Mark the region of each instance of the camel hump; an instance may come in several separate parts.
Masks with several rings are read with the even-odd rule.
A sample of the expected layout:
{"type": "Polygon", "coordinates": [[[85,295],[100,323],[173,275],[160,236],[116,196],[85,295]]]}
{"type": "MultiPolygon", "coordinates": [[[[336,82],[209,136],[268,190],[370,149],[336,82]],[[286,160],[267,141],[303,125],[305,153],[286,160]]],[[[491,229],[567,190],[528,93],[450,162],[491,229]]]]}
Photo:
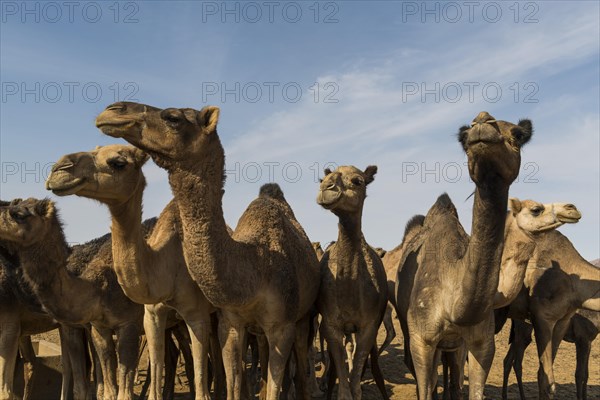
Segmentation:
{"type": "Polygon", "coordinates": [[[403,240],[408,236],[414,231],[418,231],[423,225],[425,220],[425,216],[423,215],[415,215],[408,221],[405,227],[404,235],[403,240]]]}
{"type": "Polygon", "coordinates": [[[281,201],[286,201],[283,192],[280,187],[277,183],[268,183],[261,186],[259,193],[259,197],[267,197],[281,201]]]}
{"type": "Polygon", "coordinates": [[[446,216],[451,215],[458,219],[458,214],[456,209],[450,198],[447,193],[443,193],[445,194],[440,195],[434,204],[430,209],[426,216],[426,220],[433,220],[442,215],[446,216]]]}

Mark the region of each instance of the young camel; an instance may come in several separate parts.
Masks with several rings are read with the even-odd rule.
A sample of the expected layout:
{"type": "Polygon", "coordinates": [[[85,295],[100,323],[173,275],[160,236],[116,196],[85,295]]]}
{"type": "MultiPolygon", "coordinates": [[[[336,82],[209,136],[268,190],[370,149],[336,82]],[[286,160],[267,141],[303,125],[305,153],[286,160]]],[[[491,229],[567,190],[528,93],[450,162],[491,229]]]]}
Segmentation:
{"type": "MultiPolygon", "coordinates": [[[[338,399],[360,399],[362,394],[360,383],[365,363],[370,352],[373,365],[377,366],[378,350],[374,345],[387,303],[387,283],[384,269],[380,258],[366,242],[361,229],[363,205],[366,197],[366,186],[372,182],[377,171],[377,167],[369,165],[364,172],[352,166],[343,166],[334,171],[327,169],[321,183],[317,201],[322,207],[329,210],[339,218],[339,232],[337,241],[326,251],[321,260],[321,288],[317,302],[317,306],[323,318],[323,330],[339,382],[338,399]],[[345,364],[343,337],[354,334],[356,342],[352,363],[353,367],[349,374],[345,364]]],[[[387,398],[384,388],[383,397],[387,398]]]]}
{"type": "Polygon", "coordinates": [[[257,199],[252,202],[241,217],[232,238],[229,234],[223,217],[222,202],[224,179],[224,152],[216,130],[220,108],[208,106],[201,110],[169,108],[164,110],[142,104],[121,102],[111,105],[96,118],[96,125],[107,135],[123,138],[137,147],[149,153],[157,164],[168,171],[170,184],[179,208],[183,229],[183,241],[184,253],[190,273],[210,302],[220,309],[219,332],[227,380],[227,398],[240,400],[242,384],[242,355],[244,350],[246,327],[265,334],[269,346],[267,400],[275,400],[279,395],[284,371],[292,346],[295,344],[299,398],[309,398],[306,388],[307,352],[309,325],[309,312],[319,291],[319,271],[318,262],[309,240],[277,185],[273,184],[263,186],[257,199]]]}
{"type": "MultiPolygon", "coordinates": [[[[92,151],[69,154],[58,159],[45,185],[57,195],[75,195],[97,200],[108,206],[112,217],[113,266],[122,289],[128,297],[137,303],[145,304],[144,326],[149,348],[151,371],[151,383],[149,396],[151,400],[159,399],[161,395],[165,348],[164,348],[168,309],[175,309],[187,323],[192,341],[196,400],[210,400],[208,384],[208,352],[210,338],[216,341],[216,331],[211,335],[211,323],[210,314],[215,310],[189,274],[185,262],[180,236],[181,226],[176,201],[171,201],[162,212],[148,240],[144,238],[142,223],[142,199],[146,183],[142,168],[148,157],[144,152],[132,146],[111,145],[97,148],[92,151]]],[[[221,358],[213,355],[214,371],[220,370],[220,363],[215,361],[221,358]]],[[[218,350],[218,341],[212,346],[218,350]]],[[[215,385],[215,393],[220,392],[215,385]]]]}
{"type": "Polygon", "coordinates": [[[123,293],[111,268],[111,247],[109,242],[99,250],[98,254],[80,275],[71,274],[66,268],[69,251],[54,203],[47,199],[42,200],[26,199],[17,204],[0,208],[0,239],[9,241],[17,250],[25,278],[45,308],[57,320],[65,323],[79,325],[92,324],[92,338],[102,367],[104,399],[115,399],[124,400],[133,399],[133,384],[136,367],[143,313],[143,307],[130,301],[123,293]],[[118,379],[115,379],[117,361],[112,337],[113,333],[117,333],[118,379]]]}
{"type": "Polygon", "coordinates": [[[520,168],[520,149],[531,138],[532,128],[530,120],[523,120],[516,124],[497,120],[486,112],[481,112],[470,125],[460,128],[458,138],[467,155],[470,176],[476,185],[473,213],[472,237],[468,236],[459,222],[455,208],[447,195],[442,195],[430,210],[419,233],[408,243],[399,268],[413,273],[414,281],[406,281],[399,269],[396,284],[397,313],[401,319],[406,314],[410,343],[410,350],[416,374],[419,400],[431,400],[436,387],[437,375],[436,361],[439,351],[455,351],[465,342],[469,353],[469,398],[482,400],[484,387],[494,354],[494,325],[493,304],[499,278],[509,186],[517,176],[520,168]]]}

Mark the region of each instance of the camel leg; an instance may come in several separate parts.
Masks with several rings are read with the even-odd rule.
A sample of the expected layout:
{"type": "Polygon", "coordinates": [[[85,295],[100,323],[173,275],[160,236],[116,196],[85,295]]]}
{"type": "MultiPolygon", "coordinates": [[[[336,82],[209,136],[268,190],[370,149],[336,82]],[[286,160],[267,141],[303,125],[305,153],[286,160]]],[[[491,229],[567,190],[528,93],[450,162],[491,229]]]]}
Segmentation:
{"type": "Polygon", "coordinates": [[[23,361],[24,379],[24,385],[23,400],[29,400],[31,393],[33,381],[33,377],[37,358],[35,354],[31,340],[31,336],[21,336],[19,340],[19,349],[24,362],[23,361]]]}
{"type": "Polygon", "coordinates": [[[67,386],[63,390],[65,394],[68,392],[69,384],[67,380],[73,379],[73,396],[74,400],[85,400],[90,396],[88,370],[86,363],[86,349],[85,333],[84,329],[65,325],[61,325],[59,330],[61,341],[61,350],[63,362],[63,384],[67,386]]]}
{"type": "MultiPolygon", "coordinates": [[[[264,334],[260,334],[256,336],[256,341],[258,348],[258,352],[260,368],[261,375],[259,385],[259,400],[265,400],[267,395],[268,366],[269,360],[269,346],[267,338],[264,334]]],[[[254,381],[251,387],[254,387],[254,381]]],[[[256,360],[253,360],[254,365],[256,360]]],[[[253,391],[252,395],[255,393],[253,391]]]]}
{"type": "Polygon", "coordinates": [[[468,360],[469,376],[469,400],[483,400],[485,384],[493,361],[495,351],[494,332],[494,324],[493,313],[492,315],[481,323],[471,328],[465,338],[467,347],[469,350],[468,360]]]}
{"type": "Polygon", "coordinates": [[[384,400],[388,400],[389,398],[387,391],[385,387],[385,382],[379,364],[378,360],[380,352],[377,348],[376,344],[374,344],[371,349],[371,370],[375,381],[377,386],[381,393],[384,400]]]}
{"type": "Polygon", "coordinates": [[[311,394],[308,389],[308,376],[309,369],[312,369],[314,374],[314,362],[309,366],[309,356],[310,327],[309,314],[296,323],[294,349],[296,361],[295,386],[296,392],[296,399],[300,400],[302,399],[307,400],[311,398],[311,394]]]}
{"type": "Polygon", "coordinates": [[[327,380],[330,374],[329,372],[331,367],[330,362],[330,354],[325,345],[325,338],[323,324],[322,319],[319,325],[319,337],[321,358],[323,366],[323,372],[321,380],[320,388],[322,392],[329,391],[328,384],[327,380]]]}
{"type": "Polygon", "coordinates": [[[345,336],[345,343],[346,359],[348,364],[348,368],[351,373],[354,368],[354,364],[355,344],[355,339],[352,334],[345,336]]]}
{"type": "Polygon", "coordinates": [[[522,377],[522,363],[525,351],[531,342],[532,340],[532,333],[533,327],[529,324],[522,321],[517,321],[515,327],[515,351],[513,365],[521,399],[526,400],[522,377]]]}
{"type": "Polygon", "coordinates": [[[412,360],[411,351],[410,338],[407,321],[400,318],[400,314],[396,313],[399,317],[400,325],[404,340],[404,362],[408,369],[411,373],[416,380],[416,373],[414,365],[412,360]]]}
{"type": "Polygon", "coordinates": [[[0,372],[2,375],[2,380],[0,383],[0,400],[13,400],[13,385],[14,373],[19,344],[19,340],[21,329],[18,312],[8,312],[3,312],[0,316],[0,372]]]}
{"type": "Polygon", "coordinates": [[[557,322],[554,328],[552,335],[552,362],[554,363],[555,358],[559,347],[562,341],[569,326],[572,317],[575,313],[571,313],[557,322]]]}
{"type": "Polygon", "coordinates": [[[174,399],[176,372],[179,355],[179,351],[172,336],[173,327],[165,331],[164,341],[165,339],[165,357],[164,364],[165,366],[164,383],[162,391],[162,399],[167,400],[172,400],[174,399]]]}
{"type": "Polygon", "coordinates": [[[285,372],[285,368],[294,342],[296,323],[289,323],[282,326],[278,326],[274,327],[270,330],[265,332],[269,345],[268,375],[267,382],[267,400],[278,400],[282,384],[283,376],[285,372]]]}
{"type": "Polygon", "coordinates": [[[310,327],[312,330],[311,334],[312,340],[310,340],[308,351],[308,380],[309,390],[312,397],[318,397],[322,396],[322,392],[320,389],[317,381],[315,368],[316,366],[316,357],[317,351],[315,343],[318,327],[318,315],[313,317],[310,327]]]}
{"type": "Polygon", "coordinates": [[[532,320],[535,332],[536,344],[540,363],[538,371],[539,400],[549,400],[554,398],[555,388],[555,382],[553,374],[552,351],[552,335],[556,321],[545,320],[542,318],[535,318],[535,314],[532,320]]]}
{"type": "Polygon", "coordinates": [[[210,394],[208,386],[208,352],[210,345],[210,316],[208,315],[197,315],[190,318],[182,315],[186,321],[189,331],[191,340],[193,357],[194,371],[195,400],[210,400],[210,394]]]}
{"type": "Polygon", "coordinates": [[[342,332],[329,326],[329,324],[324,319],[321,326],[327,342],[327,346],[330,357],[330,369],[329,373],[330,377],[328,388],[328,392],[333,390],[333,386],[335,382],[335,378],[331,379],[331,376],[334,372],[339,381],[337,398],[340,400],[352,399],[349,381],[349,373],[345,361],[345,347],[343,343],[343,338],[344,336],[342,332]]]}
{"type": "Polygon", "coordinates": [[[444,360],[444,390],[443,399],[462,400],[463,398],[462,392],[463,382],[464,359],[465,347],[463,346],[452,352],[442,352],[442,360],[444,360]]]}
{"type": "Polygon", "coordinates": [[[158,400],[162,398],[162,387],[164,367],[165,349],[165,333],[167,317],[169,309],[160,303],[155,305],[145,305],[144,310],[144,318],[143,323],[148,345],[148,349],[150,366],[150,384],[148,400],[158,400]]]}
{"type": "Polygon", "coordinates": [[[215,400],[224,400],[226,393],[226,387],[225,374],[221,349],[218,338],[218,320],[217,313],[212,313],[210,316],[211,323],[210,346],[210,355],[212,366],[214,389],[214,394],[215,400]]]}
{"type": "Polygon", "coordinates": [[[71,384],[73,377],[72,371],[71,360],[71,350],[69,348],[69,340],[67,337],[67,331],[66,333],[67,326],[61,325],[59,328],[59,335],[61,351],[61,362],[62,366],[61,381],[61,400],[68,400],[70,396],[69,396],[71,384]]]}
{"type": "Polygon", "coordinates": [[[410,343],[410,354],[417,382],[417,395],[419,400],[431,400],[436,387],[437,380],[433,379],[437,372],[436,362],[436,346],[428,344],[417,335],[412,335],[410,343]]]}
{"type": "Polygon", "coordinates": [[[92,325],[91,333],[93,343],[98,355],[102,371],[103,383],[103,400],[113,400],[117,399],[117,381],[116,377],[117,365],[116,353],[112,336],[112,331],[108,329],[99,329],[93,326],[92,325]]]}
{"type": "Polygon", "coordinates": [[[575,341],[576,349],[576,354],[577,360],[575,376],[577,393],[577,400],[587,400],[587,383],[589,374],[588,370],[589,366],[588,366],[591,348],[591,341],[587,338],[579,338],[575,341]]]}
{"type": "Polygon", "coordinates": [[[376,343],[377,330],[377,326],[376,326],[365,329],[365,330],[354,335],[354,338],[356,342],[353,354],[354,358],[352,364],[354,368],[350,371],[350,386],[353,399],[360,400],[362,396],[361,381],[362,373],[366,363],[367,358],[372,348],[374,343],[376,343]]]}
{"type": "Polygon", "coordinates": [[[383,320],[383,324],[386,331],[386,336],[384,341],[378,351],[379,355],[385,350],[396,336],[396,332],[394,326],[392,316],[392,310],[393,310],[392,306],[388,303],[384,316],[383,320]]]}
{"type": "Polygon", "coordinates": [[[243,355],[246,331],[243,322],[234,320],[235,317],[227,314],[225,312],[221,312],[218,329],[219,333],[219,340],[221,345],[227,385],[227,400],[241,400],[242,380],[243,371],[242,358],[243,355]]]}
{"type": "Polygon", "coordinates": [[[137,324],[133,323],[120,328],[117,331],[118,376],[118,386],[119,390],[118,400],[133,400],[134,396],[135,373],[137,369],[137,358],[139,350],[139,346],[140,328],[137,324]]]}
{"type": "MultiPolygon", "coordinates": [[[[196,383],[194,375],[195,373],[193,352],[190,345],[191,343],[191,335],[189,331],[189,327],[184,323],[179,323],[172,331],[173,336],[175,337],[178,343],[179,351],[183,357],[185,372],[187,378],[190,386],[190,392],[196,397],[196,383]]],[[[208,387],[210,387],[211,381],[210,382],[211,376],[210,370],[207,366],[208,377],[207,379],[208,387]]]]}
{"type": "Polygon", "coordinates": [[[89,343],[89,350],[92,356],[92,360],[94,373],[94,377],[96,389],[96,399],[104,399],[104,380],[102,372],[102,365],[97,351],[93,343],[93,341],[90,326],[84,329],[87,343],[89,343]]]}

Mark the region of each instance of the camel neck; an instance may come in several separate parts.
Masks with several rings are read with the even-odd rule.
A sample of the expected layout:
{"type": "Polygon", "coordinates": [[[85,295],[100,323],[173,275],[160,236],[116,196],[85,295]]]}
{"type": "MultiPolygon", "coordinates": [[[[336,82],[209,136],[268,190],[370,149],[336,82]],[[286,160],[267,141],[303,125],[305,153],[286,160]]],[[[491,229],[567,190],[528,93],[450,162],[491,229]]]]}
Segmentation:
{"type": "Polygon", "coordinates": [[[252,280],[247,275],[253,275],[253,266],[246,265],[252,262],[242,255],[237,261],[231,259],[233,255],[239,255],[242,250],[230,236],[223,215],[222,202],[224,179],[224,151],[216,137],[211,147],[206,153],[206,158],[192,170],[177,168],[169,171],[169,180],[179,208],[184,236],[183,245],[185,257],[190,272],[210,302],[216,306],[238,303],[244,300],[233,292],[245,290],[252,280]]]}
{"type": "Polygon", "coordinates": [[[500,270],[498,287],[494,299],[494,308],[500,308],[510,304],[517,296],[521,290],[526,273],[528,262],[534,252],[535,248],[534,238],[519,228],[511,212],[507,213],[505,225],[504,245],[500,270]]]}
{"type": "Polygon", "coordinates": [[[63,322],[79,324],[90,322],[84,319],[90,309],[82,310],[77,306],[82,305],[89,305],[85,298],[95,291],[92,284],[72,275],[67,271],[66,266],[69,253],[68,246],[61,228],[56,221],[54,229],[41,240],[32,245],[19,250],[20,265],[23,269],[25,279],[31,285],[32,289],[42,304],[54,318],[63,322]],[[77,296],[73,296],[75,292],[77,296]]]}
{"type": "Polygon", "coordinates": [[[339,214],[338,233],[338,237],[337,242],[339,246],[356,251],[360,250],[363,239],[362,229],[361,213],[355,214],[339,214]]]}
{"type": "Polygon", "coordinates": [[[503,246],[505,222],[508,197],[508,185],[500,181],[488,180],[477,186],[474,201],[472,223],[472,232],[466,252],[461,261],[461,272],[458,277],[461,283],[457,286],[461,293],[455,298],[460,299],[455,306],[452,314],[457,323],[472,324],[478,323],[491,312],[498,285],[503,246]]]}
{"type": "Polygon", "coordinates": [[[150,293],[149,284],[152,280],[155,264],[146,260],[150,250],[145,240],[142,225],[142,201],[145,184],[145,179],[141,176],[132,195],[126,202],[115,205],[108,205],[112,218],[112,241],[113,267],[120,285],[127,296],[137,303],[147,304],[156,302],[156,298],[150,293]]]}

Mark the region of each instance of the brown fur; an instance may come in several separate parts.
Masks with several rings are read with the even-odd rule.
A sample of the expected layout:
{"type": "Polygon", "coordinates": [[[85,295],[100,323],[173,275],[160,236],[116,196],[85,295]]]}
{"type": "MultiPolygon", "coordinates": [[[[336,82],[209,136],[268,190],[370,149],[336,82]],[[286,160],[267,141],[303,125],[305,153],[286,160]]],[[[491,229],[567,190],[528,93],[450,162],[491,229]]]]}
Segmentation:
{"type": "MultiPolygon", "coordinates": [[[[147,305],[144,323],[150,351],[151,375],[150,400],[160,398],[163,368],[166,313],[170,309],[178,310],[190,328],[194,354],[196,395],[197,400],[207,400],[209,396],[207,377],[207,356],[210,343],[210,314],[214,310],[188,272],[183,253],[181,241],[181,224],[177,204],[173,200],[166,206],[158,219],[151,219],[154,228],[150,237],[144,238],[143,234],[144,228],[141,224],[142,206],[142,197],[145,186],[145,179],[141,168],[147,158],[143,152],[131,146],[113,145],[96,148],[92,151],[64,155],[56,164],[46,186],[58,194],[71,194],[94,199],[108,205],[113,217],[113,242],[114,265],[120,284],[127,295],[136,302],[147,305]]],[[[216,341],[216,331],[212,338],[216,341]]]]}
{"type": "Polygon", "coordinates": [[[222,202],[224,178],[224,152],[216,131],[219,114],[218,107],[206,107],[199,111],[191,109],[162,109],[135,103],[115,103],[98,116],[96,124],[105,134],[123,138],[151,155],[155,162],[168,171],[170,183],[179,207],[184,235],[184,251],[190,272],[210,302],[221,309],[220,330],[227,376],[228,398],[238,400],[241,394],[241,366],[245,327],[263,331],[269,343],[269,379],[267,393],[267,400],[276,400],[280,391],[284,367],[296,335],[304,337],[295,341],[297,355],[299,384],[295,386],[306,399],[308,395],[304,383],[306,367],[306,348],[308,332],[308,314],[318,291],[318,266],[315,254],[307,237],[284,200],[270,196],[260,196],[250,204],[240,219],[232,237],[228,233],[223,217],[222,202]]]}
{"type": "MultiPolygon", "coordinates": [[[[364,172],[352,166],[343,166],[332,172],[327,170],[321,183],[317,202],[339,217],[339,232],[337,241],[325,253],[321,260],[321,288],[317,302],[318,308],[323,318],[323,330],[339,381],[338,399],[360,399],[362,394],[360,383],[365,363],[370,352],[374,365],[377,365],[378,351],[371,352],[376,343],[376,336],[384,314],[387,301],[387,286],[384,268],[380,258],[367,243],[361,230],[363,206],[366,195],[366,186],[373,181],[377,167],[368,167],[364,172]],[[349,354],[348,363],[353,367],[349,374],[345,364],[344,336],[355,334],[356,344],[354,354],[349,354]]],[[[384,388],[382,395],[387,398],[384,388]]]]}
{"type": "Polygon", "coordinates": [[[108,341],[112,342],[112,333],[118,333],[117,349],[119,356],[118,384],[124,400],[133,397],[133,380],[138,347],[138,338],[141,328],[142,307],[130,301],[123,293],[111,268],[111,250],[109,241],[103,245],[85,270],[78,276],[70,274],[66,268],[69,252],[55,206],[50,200],[27,199],[15,205],[0,209],[0,238],[10,241],[17,246],[25,279],[30,284],[46,310],[56,319],[65,323],[80,325],[91,323],[95,347],[101,355],[100,359],[103,364],[104,388],[106,396],[116,396],[116,383],[114,377],[116,370],[115,354],[109,350],[108,341]]]}
{"type": "Polygon", "coordinates": [[[447,195],[440,196],[425,218],[423,228],[406,246],[396,280],[396,299],[399,318],[408,321],[403,329],[408,328],[411,354],[418,385],[419,400],[431,399],[435,386],[435,362],[437,349],[456,350],[465,340],[471,359],[469,363],[470,391],[469,399],[482,399],[485,380],[493,359],[494,347],[493,300],[498,284],[509,186],[516,177],[520,166],[520,149],[531,137],[532,130],[530,121],[521,121],[518,125],[496,120],[486,112],[482,112],[473,121],[472,126],[459,129],[459,140],[467,155],[469,172],[477,187],[474,199],[472,237],[467,236],[458,220],[455,208],[447,195]]]}

